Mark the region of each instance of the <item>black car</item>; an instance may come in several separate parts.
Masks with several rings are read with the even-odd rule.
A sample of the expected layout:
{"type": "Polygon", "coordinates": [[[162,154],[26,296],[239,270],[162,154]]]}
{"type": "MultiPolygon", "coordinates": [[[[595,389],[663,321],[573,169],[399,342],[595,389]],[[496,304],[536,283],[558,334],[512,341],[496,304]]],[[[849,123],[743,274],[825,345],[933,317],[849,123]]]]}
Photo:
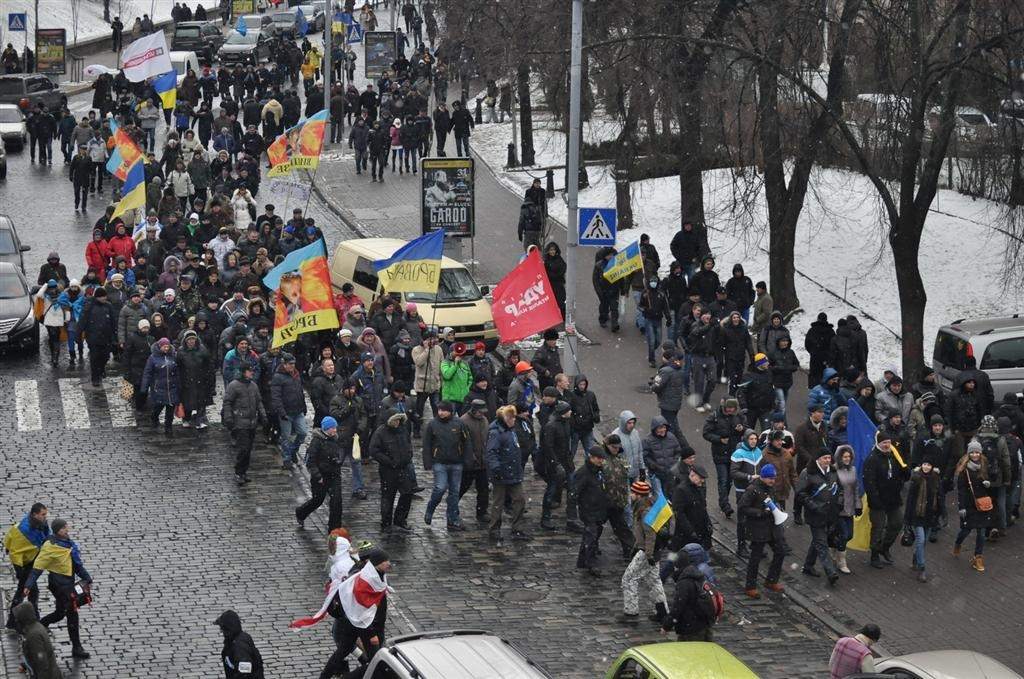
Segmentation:
{"type": "Polygon", "coordinates": [[[23,253],[31,249],[29,245],[22,244],[19,238],[12,220],[7,215],[0,215],[0,262],[8,262],[24,271],[23,253]]]}
{"type": "Polygon", "coordinates": [[[255,31],[250,29],[245,36],[233,30],[218,52],[218,56],[221,65],[250,64],[256,65],[270,58],[270,38],[261,31],[255,31]]]}
{"type": "Polygon", "coordinates": [[[197,21],[176,23],[171,44],[171,51],[193,51],[205,63],[212,63],[214,57],[226,40],[218,25],[213,22],[197,21]]]}
{"type": "Polygon", "coordinates": [[[9,262],[0,262],[0,351],[27,349],[37,354],[40,346],[39,324],[33,312],[33,294],[22,272],[14,265],[9,262]]]}

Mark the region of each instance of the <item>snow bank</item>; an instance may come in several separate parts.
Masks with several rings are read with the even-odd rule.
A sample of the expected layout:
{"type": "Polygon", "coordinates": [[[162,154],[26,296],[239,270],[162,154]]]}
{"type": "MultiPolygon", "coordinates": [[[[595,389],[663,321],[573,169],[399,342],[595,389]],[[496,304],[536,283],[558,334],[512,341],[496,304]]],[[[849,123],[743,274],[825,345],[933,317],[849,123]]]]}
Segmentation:
{"type": "MultiPolygon", "coordinates": [[[[69,46],[74,43],[76,35],[79,42],[110,35],[109,24],[103,20],[103,0],[39,0],[39,28],[66,28],[69,46]],[[74,19],[73,4],[77,5],[77,28],[74,19]]],[[[115,16],[120,16],[127,34],[130,30],[135,18],[147,13],[156,22],[169,20],[176,0],[110,0],[111,19],[115,16]]],[[[28,13],[29,31],[35,31],[34,0],[6,0],[3,4],[4,14],[23,12],[28,13]]],[[[6,16],[4,22],[4,42],[12,42],[16,48],[21,49],[24,39],[24,34],[6,32],[6,16]]],[[[216,0],[207,0],[202,3],[208,10],[217,5],[216,0]]],[[[200,4],[195,0],[188,0],[184,3],[194,10],[200,4]]]]}
{"type": "MultiPolygon", "coordinates": [[[[884,239],[879,200],[869,181],[860,174],[830,169],[816,169],[799,223],[796,241],[796,286],[802,309],[789,324],[802,365],[808,365],[802,339],[819,312],[827,313],[831,323],[848,314],[858,315],[870,338],[869,370],[875,377],[889,364],[901,364],[899,307],[893,256],[884,239]]],[[[920,255],[921,269],[929,299],[924,323],[925,355],[930,358],[932,341],[939,326],[959,318],[1006,315],[1021,311],[1022,291],[1005,289],[1000,270],[1003,239],[990,225],[997,225],[1000,206],[990,201],[973,199],[952,191],[940,191],[925,228],[920,255]]],[[[741,263],[753,281],[768,280],[767,212],[763,192],[758,189],[751,214],[739,214],[734,206],[733,171],[716,170],[705,173],[705,207],[710,227],[709,240],[722,279],[730,275],[733,264],[741,263]]],[[[665,274],[670,261],[669,244],[679,227],[680,199],[677,177],[632,182],[634,219],[639,228],[618,234],[621,247],[647,233],[662,255],[665,274]]],[[[505,185],[520,194],[540,172],[507,172],[503,168],[511,135],[510,125],[488,124],[475,127],[473,146],[505,185]]],[[[580,192],[581,207],[615,207],[615,192],[609,166],[588,167],[591,187],[580,192]]],[[[536,138],[537,166],[564,164],[564,135],[553,130],[539,129],[536,138]]],[[[568,210],[561,193],[548,203],[551,216],[565,224],[568,210]]],[[[600,134],[607,126],[586,127],[585,134],[600,134]]],[[[564,186],[562,171],[555,171],[556,188],[564,186]]]]}

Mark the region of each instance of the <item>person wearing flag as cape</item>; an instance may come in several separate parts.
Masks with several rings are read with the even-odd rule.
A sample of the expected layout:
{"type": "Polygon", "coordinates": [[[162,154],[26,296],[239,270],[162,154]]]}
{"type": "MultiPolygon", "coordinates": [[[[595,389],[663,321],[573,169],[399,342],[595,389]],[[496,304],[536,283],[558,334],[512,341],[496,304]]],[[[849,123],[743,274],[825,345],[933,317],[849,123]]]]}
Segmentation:
{"type": "Polygon", "coordinates": [[[31,603],[38,619],[38,587],[33,586],[27,595],[22,594],[33,568],[33,564],[41,548],[50,535],[50,528],[47,522],[48,509],[44,503],[36,502],[18,523],[12,525],[4,536],[4,547],[14,568],[17,585],[10,603],[10,611],[6,623],[7,629],[15,629],[13,610],[21,601],[27,598],[31,603]]]}

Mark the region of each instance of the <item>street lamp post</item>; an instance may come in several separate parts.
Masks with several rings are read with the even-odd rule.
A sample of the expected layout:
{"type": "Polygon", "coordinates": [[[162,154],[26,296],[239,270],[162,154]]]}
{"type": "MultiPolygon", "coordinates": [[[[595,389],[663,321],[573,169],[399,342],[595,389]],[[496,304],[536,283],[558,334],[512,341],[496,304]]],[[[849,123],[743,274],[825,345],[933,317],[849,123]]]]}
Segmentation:
{"type": "Polygon", "coordinates": [[[574,375],[580,374],[577,340],[575,332],[576,291],[576,271],[579,242],[578,221],[578,183],[580,152],[581,107],[581,78],[583,9],[582,0],[573,0],[572,7],[571,40],[569,132],[570,136],[567,161],[567,180],[566,190],[568,209],[566,273],[566,312],[565,325],[566,329],[563,364],[574,375]]]}

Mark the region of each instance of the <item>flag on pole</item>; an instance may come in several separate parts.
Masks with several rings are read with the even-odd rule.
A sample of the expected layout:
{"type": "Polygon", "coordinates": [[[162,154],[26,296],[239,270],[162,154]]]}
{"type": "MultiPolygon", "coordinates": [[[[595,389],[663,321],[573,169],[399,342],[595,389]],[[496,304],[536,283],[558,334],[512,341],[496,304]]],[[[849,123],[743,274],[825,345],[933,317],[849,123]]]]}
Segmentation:
{"type": "Polygon", "coordinates": [[[877,428],[857,402],[851,398],[847,404],[848,409],[847,420],[847,439],[854,452],[854,463],[858,479],[857,493],[863,495],[862,504],[863,510],[861,516],[854,518],[853,536],[846,547],[860,551],[867,551],[870,547],[871,522],[869,516],[867,496],[863,494],[863,464],[875,446],[875,439],[877,428]]]}
{"type": "Polygon", "coordinates": [[[492,298],[492,314],[502,343],[510,343],[555,326],[562,322],[563,318],[538,250],[534,249],[494,287],[492,298]]]}
{"type": "Polygon", "coordinates": [[[295,169],[312,170],[318,168],[329,111],[323,110],[287,130],[268,147],[268,156],[272,167],[266,175],[272,178],[286,175],[295,169]]]}
{"type": "Polygon", "coordinates": [[[133,42],[122,52],[122,68],[127,79],[131,82],[142,82],[152,77],[159,76],[173,69],[169,54],[165,33],[160,30],[150,35],[144,36],[133,42]]]}
{"type": "Polygon", "coordinates": [[[378,274],[379,285],[389,292],[406,292],[437,293],[441,271],[441,262],[443,254],[444,230],[437,230],[415,239],[402,246],[389,258],[372,262],[378,274]]]}
{"type": "Polygon", "coordinates": [[[656,500],[645,514],[643,519],[645,524],[649,526],[657,533],[670,519],[674,515],[672,509],[662,493],[659,492],[656,500]]]}
{"type": "Polygon", "coordinates": [[[319,240],[287,255],[283,261],[268,272],[262,282],[268,289],[276,291],[274,299],[274,313],[273,348],[293,341],[301,334],[339,327],[338,316],[334,306],[329,269],[323,241],[319,240]]]}
{"type": "Polygon", "coordinates": [[[126,178],[129,170],[136,161],[140,159],[145,163],[147,159],[139,147],[130,136],[111,119],[112,128],[115,145],[114,149],[106,165],[106,170],[119,180],[123,182],[126,178]]]}
{"type": "Polygon", "coordinates": [[[115,207],[112,217],[117,217],[123,214],[128,210],[144,207],[146,202],[144,165],[140,159],[135,162],[128,171],[121,192],[121,199],[115,207]]]}
{"type": "Polygon", "coordinates": [[[304,37],[308,33],[309,29],[309,25],[304,13],[301,8],[298,8],[296,12],[296,17],[298,24],[298,32],[300,37],[304,37]]]}
{"type": "Polygon", "coordinates": [[[159,96],[161,100],[163,109],[173,109],[176,103],[177,73],[173,69],[153,80],[152,84],[155,91],[159,96]]]}
{"type": "Polygon", "coordinates": [[[643,269],[642,260],[638,241],[635,241],[623,250],[617,253],[606,265],[604,269],[603,275],[606,280],[613,283],[634,272],[643,269]]]}

